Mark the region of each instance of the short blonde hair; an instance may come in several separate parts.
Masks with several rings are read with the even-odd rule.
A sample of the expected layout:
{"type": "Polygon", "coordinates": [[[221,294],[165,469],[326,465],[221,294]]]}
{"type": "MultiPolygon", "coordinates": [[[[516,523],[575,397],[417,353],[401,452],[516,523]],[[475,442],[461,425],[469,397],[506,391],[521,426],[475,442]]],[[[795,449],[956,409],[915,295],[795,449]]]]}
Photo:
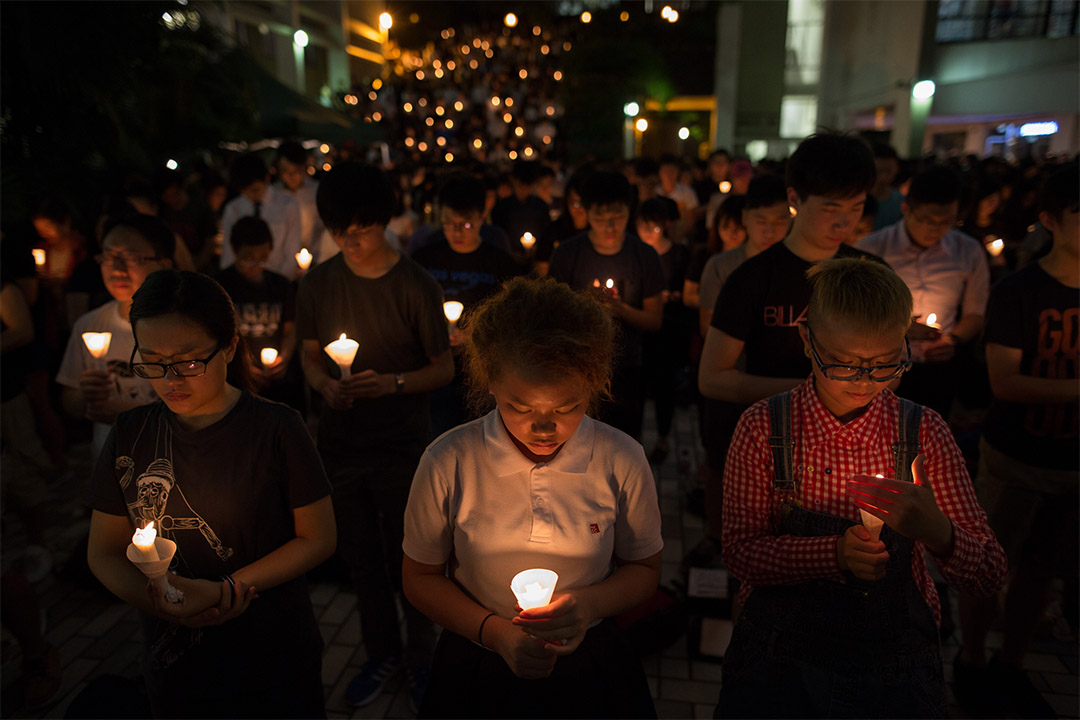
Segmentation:
{"type": "Polygon", "coordinates": [[[913,305],[911,292],[901,278],[884,263],[866,257],[833,259],[816,264],[806,272],[812,288],[807,314],[810,326],[841,323],[858,331],[875,332],[895,330],[906,331],[910,325],[913,305]]]}
{"type": "Polygon", "coordinates": [[[469,402],[474,411],[481,413],[491,406],[489,384],[507,370],[527,373],[537,380],[551,380],[578,375],[589,394],[592,407],[600,400],[609,398],[612,367],[616,346],[616,327],[611,315],[593,294],[573,291],[569,286],[549,278],[531,278],[519,277],[505,282],[498,292],[484,301],[470,313],[462,328],[465,335],[464,362],[469,402]]]}

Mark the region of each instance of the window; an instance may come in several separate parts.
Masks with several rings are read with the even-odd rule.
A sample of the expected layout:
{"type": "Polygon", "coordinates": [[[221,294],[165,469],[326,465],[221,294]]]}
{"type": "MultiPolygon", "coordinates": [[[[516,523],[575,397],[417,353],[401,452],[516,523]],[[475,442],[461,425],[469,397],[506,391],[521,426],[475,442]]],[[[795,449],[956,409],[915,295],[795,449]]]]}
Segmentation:
{"type": "Polygon", "coordinates": [[[939,4],[936,37],[937,42],[942,43],[1039,37],[1057,38],[1078,34],[1078,3],[1074,0],[942,0],[939,4]]]}

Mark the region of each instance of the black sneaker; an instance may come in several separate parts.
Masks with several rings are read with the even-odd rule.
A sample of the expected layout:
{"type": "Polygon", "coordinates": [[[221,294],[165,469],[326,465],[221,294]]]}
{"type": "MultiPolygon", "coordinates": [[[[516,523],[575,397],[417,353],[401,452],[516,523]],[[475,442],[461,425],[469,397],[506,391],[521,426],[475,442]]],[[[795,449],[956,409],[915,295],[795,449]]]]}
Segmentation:
{"type": "Polygon", "coordinates": [[[1010,718],[1055,718],[1057,714],[1034,685],[1026,671],[1001,663],[995,654],[988,665],[991,680],[996,686],[998,695],[1004,703],[1000,709],[1010,718]]]}
{"type": "Polygon", "coordinates": [[[346,698],[353,707],[363,707],[374,701],[382,692],[387,682],[399,672],[402,666],[400,658],[390,657],[366,662],[359,673],[351,680],[346,690],[346,698]]]}

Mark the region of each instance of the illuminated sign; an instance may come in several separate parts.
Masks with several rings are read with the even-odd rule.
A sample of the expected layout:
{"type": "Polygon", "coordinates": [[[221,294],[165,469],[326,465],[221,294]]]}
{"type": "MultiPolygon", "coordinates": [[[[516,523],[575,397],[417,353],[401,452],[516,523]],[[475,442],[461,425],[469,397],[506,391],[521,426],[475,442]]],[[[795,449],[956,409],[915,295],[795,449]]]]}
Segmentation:
{"type": "Polygon", "coordinates": [[[1057,133],[1059,129],[1059,124],[1055,121],[1046,121],[1042,122],[1032,122],[1023,124],[1020,128],[1019,133],[1021,137],[1031,137],[1051,135],[1057,133]]]}

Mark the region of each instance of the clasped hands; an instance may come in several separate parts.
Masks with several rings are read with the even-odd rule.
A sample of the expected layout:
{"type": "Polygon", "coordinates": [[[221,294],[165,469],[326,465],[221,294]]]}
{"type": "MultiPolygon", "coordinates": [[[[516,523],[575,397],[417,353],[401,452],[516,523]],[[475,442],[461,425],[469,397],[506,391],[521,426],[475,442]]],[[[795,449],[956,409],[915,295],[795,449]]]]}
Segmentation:
{"type": "Polygon", "coordinates": [[[543,678],[550,675],[559,656],[572,654],[581,644],[590,625],[594,618],[586,603],[573,590],[557,594],[548,605],[528,610],[518,608],[519,614],[509,621],[494,616],[485,627],[483,639],[486,645],[500,654],[516,676],[527,679],[543,678]]]}
{"type": "Polygon", "coordinates": [[[152,581],[147,583],[147,592],[151,599],[157,615],[171,622],[192,628],[220,625],[243,614],[258,595],[255,588],[240,581],[234,580],[235,588],[226,579],[218,582],[185,578],[169,572],[166,577],[170,585],[183,592],[183,599],[178,603],[171,603],[166,600],[162,589],[152,581]]]}
{"type": "MultiPolygon", "coordinates": [[[[879,518],[893,530],[914,541],[921,542],[937,555],[951,554],[953,539],[952,523],[937,505],[925,468],[925,456],[921,454],[912,462],[913,483],[864,475],[856,475],[847,484],[847,491],[859,508],[879,518]]],[[[875,581],[884,578],[889,555],[882,541],[872,539],[868,530],[862,524],[855,524],[837,539],[837,556],[841,570],[849,571],[859,579],[875,581]]]]}
{"type": "Polygon", "coordinates": [[[385,373],[379,373],[369,369],[342,379],[328,379],[321,392],[324,398],[333,409],[340,410],[346,410],[352,407],[353,401],[358,398],[375,398],[396,393],[396,381],[393,374],[385,373]]]}

